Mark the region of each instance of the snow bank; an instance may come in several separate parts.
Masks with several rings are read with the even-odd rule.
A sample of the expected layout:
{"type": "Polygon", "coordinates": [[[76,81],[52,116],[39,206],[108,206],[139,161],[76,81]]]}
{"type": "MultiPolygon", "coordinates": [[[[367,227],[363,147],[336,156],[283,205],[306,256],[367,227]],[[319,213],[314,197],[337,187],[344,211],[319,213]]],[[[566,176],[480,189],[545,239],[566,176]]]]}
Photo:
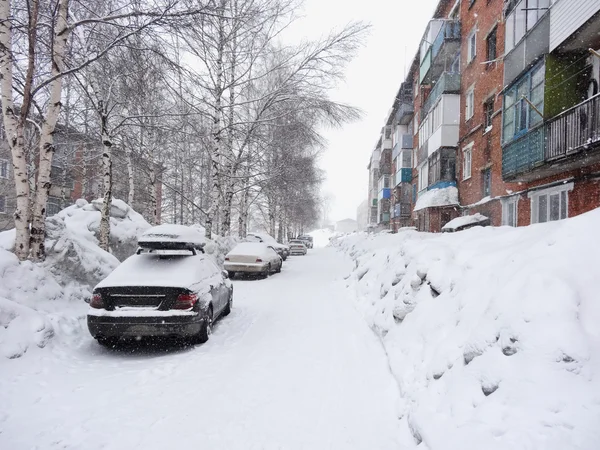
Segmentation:
{"type": "Polygon", "coordinates": [[[329,245],[330,239],[336,234],[329,229],[325,228],[326,229],[318,229],[307,234],[313,238],[313,246],[316,248],[325,247],[329,245]]]}
{"type": "Polygon", "coordinates": [[[381,338],[402,395],[399,410],[404,448],[464,450],[527,449],[561,450],[566,449],[597,449],[600,441],[600,314],[596,268],[600,266],[600,239],[596,238],[600,222],[600,209],[568,220],[519,228],[476,227],[456,234],[430,234],[407,231],[393,235],[371,235],[360,233],[331,241],[355,260],[355,268],[348,279],[349,292],[356,300],[358,308],[381,338]]]}
{"type": "Polygon", "coordinates": [[[422,194],[418,198],[413,211],[417,211],[431,207],[437,207],[458,205],[458,191],[456,187],[452,186],[445,188],[433,189],[422,194]]]}

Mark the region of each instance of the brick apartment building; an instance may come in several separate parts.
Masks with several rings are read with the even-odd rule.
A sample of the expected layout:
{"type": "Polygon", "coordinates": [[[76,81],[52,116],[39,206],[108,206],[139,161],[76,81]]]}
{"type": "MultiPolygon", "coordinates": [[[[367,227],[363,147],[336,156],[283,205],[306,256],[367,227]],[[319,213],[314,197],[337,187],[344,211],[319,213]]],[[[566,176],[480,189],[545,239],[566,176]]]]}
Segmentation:
{"type": "Polygon", "coordinates": [[[413,111],[402,133],[414,132],[412,161],[397,159],[400,154],[394,138],[393,163],[393,194],[390,208],[392,229],[412,225],[423,231],[438,232],[451,218],[478,212],[489,218],[492,225],[518,226],[570,217],[600,207],[600,97],[598,93],[600,77],[600,4],[597,0],[441,0],[426,30],[408,75],[394,101],[392,111],[393,119],[386,122],[393,130],[399,127],[398,108],[413,111]],[[408,171],[402,170],[409,161],[412,168],[412,195],[398,187],[408,180],[408,171]],[[412,109],[402,93],[408,82],[412,85],[412,109]],[[406,221],[406,200],[410,198],[411,218],[406,221]]]}
{"type": "MultiPolygon", "coordinates": [[[[101,160],[102,146],[96,139],[58,124],[54,139],[56,148],[51,171],[51,187],[47,205],[47,215],[50,216],[70,205],[80,198],[84,198],[89,201],[102,196],[101,160]]],[[[13,214],[16,207],[16,200],[11,153],[4,136],[0,136],[0,232],[14,227],[13,214]]],[[[117,149],[113,153],[113,197],[127,200],[129,187],[126,155],[117,149]]],[[[133,208],[145,216],[146,220],[152,220],[153,209],[151,205],[150,196],[146,190],[138,188],[133,208]]],[[[136,186],[147,186],[149,182],[148,175],[150,162],[134,155],[134,182],[136,186]]],[[[157,209],[160,215],[160,203],[162,196],[162,184],[160,178],[156,184],[157,209]]],[[[28,134],[35,132],[32,127],[28,134]]]]}

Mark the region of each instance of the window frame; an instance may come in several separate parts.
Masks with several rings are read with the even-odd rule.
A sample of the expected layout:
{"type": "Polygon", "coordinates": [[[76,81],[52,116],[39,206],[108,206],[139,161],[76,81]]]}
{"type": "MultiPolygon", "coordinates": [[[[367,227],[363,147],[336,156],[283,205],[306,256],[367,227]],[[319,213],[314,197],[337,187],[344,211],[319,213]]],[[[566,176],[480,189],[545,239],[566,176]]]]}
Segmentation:
{"type": "Polygon", "coordinates": [[[476,58],[477,54],[477,25],[475,25],[470,32],[467,38],[467,64],[471,63],[476,58]]]}
{"type": "Polygon", "coordinates": [[[9,179],[9,162],[7,159],[1,158],[0,157],[0,179],[9,179]],[[6,167],[5,174],[5,175],[2,174],[2,170],[1,169],[4,165],[6,167]]]}
{"type": "Polygon", "coordinates": [[[530,200],[530,224],[543,223],[565,219],[569,217],[569,194],[573,189],[575,183],[571,182],[527,193],[530,200]],[[551,216],[552,211],[551,202],[551,196],[553,196],[558,195],[559,204],[558,209],[559,219],[552,219],[551,216]],[[545,219],[547,220],[540,221],[540,203],[542,198],[544,198],[545,206],[545,219]],[[564,217],[561,218],[562,214],[564,208],[564,217]],[[563,192],[564,194],[564,204],[563,201],[563,192]]]}
{"type": "Polygon", "coordinates": [[[465,120],[468,121],[474,116],[475,97],[474,92],[474,86],[472,86],[467,90],[465,98],[465,120]]]}
{"type": "Polygon", "coordinates": [[[4,215],[7,214],[7,196],[3,194],[0,194],[0,214],[4,215]]]}
{"type": "Polygon", "coordinates": [[[483,102],[483,117],[484,131],[492,129],[493,125],[494,108],[495,102],[495,96],[491,96],[483,102]]]}
{"type": "Polygon", "coordinates": [[[518,209],[519,195],[515,196],[511,197],[502,200],[502,225],[507,226],[518,227],[518,209]],[[509,208],[514,208],[513,213],[513,223],[509,219],[509,208]]]}
{"type": "Polygon", "coordinates": [[[492,195],[492,179],[491,168],[489,167],[481,171],[482,175],[482,191],[483,197],[487,197],[492,195]]]}
{"type": "Polygon", "coordinates": [[[474,142],[472,142],[466,146],[462,150],[463,157],[462,160],[462,177],[463,181],[470,179],[472,176],[472,153],[474,146],[474,142]],[[468,162],[468,177],[467,174],[467,160],[468,162]],[[468,159],[467,157],[468,154],[468,159]]]}
{"type": "Polygon", "coordinates": [[[499,26],[495,25],[486,37],[486,60],[489,62],[496,60],[498,58],[497,49],[497,35],[498,27],[499,26]],[[493,37],[493,44],[494,42],[493,48],[490,44],[493,37]],[[494,52],[491,52],[492,47],[494,52]]]}

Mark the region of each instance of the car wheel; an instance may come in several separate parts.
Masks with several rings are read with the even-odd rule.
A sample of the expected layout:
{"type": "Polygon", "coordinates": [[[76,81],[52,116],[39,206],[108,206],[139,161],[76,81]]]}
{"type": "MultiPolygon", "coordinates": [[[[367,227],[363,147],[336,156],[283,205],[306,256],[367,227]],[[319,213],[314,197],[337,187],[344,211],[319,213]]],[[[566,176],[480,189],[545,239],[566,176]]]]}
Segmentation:
{"type": "Polygon", "coordinates": [[[282,263],[281,263],[276,270],[275,273],[281,273],[282,267],[282,263]]]}
{"type": "Polygon", "coordinates": [[[208,341],[212,333],[213,321],[213,311],[212,306],[209,306],[207,313],[207,317],[203,323],[201,327],[200,332],[194,337],[193,341],[200,344],[204,343],[208,341]]]}
{"type": "Polygon", "coordinates": [[[228,301],[226,306],[223,311],[223,316],[226,316],[230,314],[232,309],[233,303],[233,291],[231,291],[229,295],[228,301]]]}

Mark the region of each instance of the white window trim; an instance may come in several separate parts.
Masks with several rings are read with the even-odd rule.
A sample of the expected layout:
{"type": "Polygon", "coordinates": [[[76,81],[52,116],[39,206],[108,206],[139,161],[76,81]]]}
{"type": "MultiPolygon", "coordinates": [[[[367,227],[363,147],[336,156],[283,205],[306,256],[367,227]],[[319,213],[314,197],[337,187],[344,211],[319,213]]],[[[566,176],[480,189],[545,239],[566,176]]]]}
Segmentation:
{"type": "Polygon", "coordinates": [[[508,211],[507,209],[509,205],[514,205],[515,209],[515,222],[514,226],[518,226],[518,203],[520,198],[519,194],[511,197],[501,200],[502,206],[502,226],[511,226],[513,225],[508,223],[508,211]]]}
{"type": "Polygon", "coordinates": [[[0,175],[0,179],[9,179],[9,169],[10,171],[9,165],[9,161],[6,159],[0,158],[0,164],[5,163],[6,163],[7,168],[6,173],[6,177],[0,175]]]}
{"type": "Polygon", "coordinates": [[[569,197],[568,192],[572,191],[574,187],[574,182],[570,182],[547,188],[527,193],[530,200],[530,223],[533,224],[538,223],[538,212],[534,206],[537,205],[537,199],[542,196],[548,196],[554,194],[559,194],[564,191],[567,192],[566,199],[566,218],[570,217],[569,216],[569,197]]]}
{"type": "Polygon", "coordinates": [[[418,192],[424,191],[428,186],[428,172],[429,168],[428,166],[428,162],[426,159],[426,161],[419,165],[418,168],[418,192]],[[424,168],[425,168],[425,177],[421,177],[421,173],[424,168]],[[424,183],[425,185],[426,186],[422,187],[424,183]]]}
{"type": "Polygon", "coordinates": [[[472,176],[472,161],[473,155],[472,151],[474,147],[474,141],[463,147],[462,153],[463,151],[463,155],[462,172],[463,180],[467,180],[471,178],[472,176]],[[470,152],[470,154],[469,176],[465,178],[465,158],[464,156],[466,152],[470,152]]]}
{"type": "Polygon", "coordinates": [[[470,32],[467,39],[467,63],[469,63],[474,60],[477,54],[477,25],[473,27],[473,28],[470,32]],[[472,47],[471,43],[471,39],[474,35],[474,44],[472,47]]]}
{"type": "Polygon", "coordinates": [[[468,120],[472,118],[474,114],[475,98],[474,91],[474,87],[476,86],[472,85],[467,91],[466,96],[466,103],[465,107],[466,111],[465,112],[466,120],[468,120]],[[469,97],[471,100],[470,105],[469,102],[469,97]]]}

